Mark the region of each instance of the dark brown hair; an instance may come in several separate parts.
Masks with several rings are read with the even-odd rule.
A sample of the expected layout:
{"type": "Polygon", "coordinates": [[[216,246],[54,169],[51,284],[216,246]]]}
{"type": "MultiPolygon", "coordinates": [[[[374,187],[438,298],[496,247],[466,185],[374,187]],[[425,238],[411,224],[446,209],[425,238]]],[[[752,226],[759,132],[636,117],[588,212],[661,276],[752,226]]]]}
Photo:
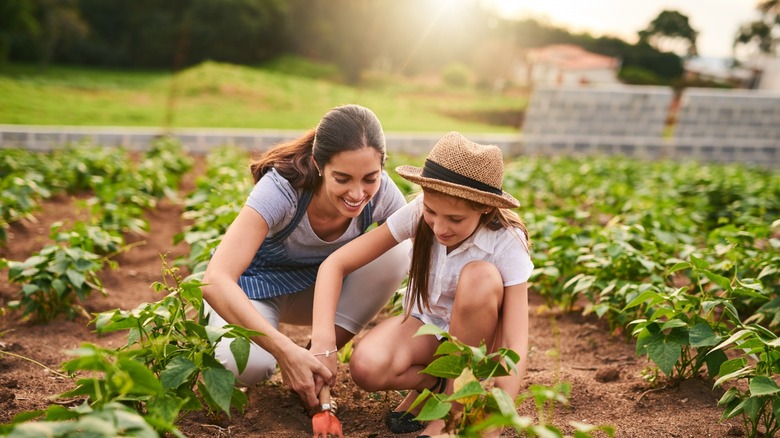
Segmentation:
{"type": "MultiPolygon", "coordinates": [[[[404,319],[408,318],[413,307],[430,310],[428,286],[431,258],[431,251],[435,238],[432,230],[421,215],[415,233],[412,256],[405,300],[406,308],[404,319]]],[[[484,226],[491,230],[498,230],[502,228],[519,228],[523,234],[526,244],[526,249],[530,250],[530,242],[526,226],[520,217],[513,210],[488,206],[460,197],[469,207],[477,211],[489,209],[488,213],[480,216],[480,221],[477,228],[484,226]]],[[[430,192],[441,193],[428,188],[423,188],[423,193],[430,192]]]]}
{"type": "Polygon", "coordinates": [[[314,191],[321,183],[315,164],[322,170],[335,154],[346,151],[358,150],[367,147],[372,147],[381,153],[381,163],[383,167],[386,159],[386,149],[384,133],[378,118],[370,109],[357,105],[345,105],[334,108],[324,115],[316,128],[309,131],[299,138],[275,145],[251,163],[250,167],[255,183],[273,167],[294,187],[314,191]]]}

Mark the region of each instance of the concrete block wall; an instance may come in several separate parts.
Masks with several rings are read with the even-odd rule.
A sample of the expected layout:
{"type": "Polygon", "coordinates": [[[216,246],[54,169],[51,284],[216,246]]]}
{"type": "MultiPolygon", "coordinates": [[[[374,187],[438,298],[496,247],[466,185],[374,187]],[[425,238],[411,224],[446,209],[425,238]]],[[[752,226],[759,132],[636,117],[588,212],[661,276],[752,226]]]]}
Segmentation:
{"type": "Polygon", "coordinates": [[[690,156],[703,160],[721,162],[742,162],[760,164],[776,167],[780,164],[780,93],[761,92],[752,90],[724,90],[701,88],[685,89],[681,98],[672,140],[677,150],[690,156]]]}
{"type": "MultiPolygon", "coordinates": [[[[303,131],[248,130],[232,129],[182,129],[167,133],[163,129],[116,127],[74,127],[7,125],[0,125],[0,148],[20,147],[40,151],[46,151],[81,142],[113,147],[120,147],[133,151],[145,151],[154,139],[162,135],[171,135],[179,139],[190,152],[197,154],[204,154],[214,147],[222,145],[232,145],[242,147],[250,151],[262,151],[279,142],[293,139],[303,134],[303,131]]],[[[388,152],[424,157],[445,133],[416,133],[390,132],[385,134],[388,152]]],[[[467,134],[468,139],[483,144],[492,144],[500,147],[506,156],[517,154],[522,150],[520,134],[467,134]]]]}
{"type": "Polygon", "coordinates": [[[522,153],[552,155],[563,154],[586,155],[595,154],[608,155],[615,154],[648,159],[693,159],[718,162],[738,162],[756,164],[766,167],[780,167],[780,95],[750,90],[686,89],[682,95],[673,137],[669,138],[664,132],[672,98],[672,90],[667,87],[645,87],[621,86],[610,90],[586,87],[537,88],[531,98],[523,128],[522,153]]]}
{"type": "Polygon", "coordinates": [[[664,127],[673,95],[672,90],[667,87],[635,86],[584,87],[580,86],[565,86],[563,87],[539,87],[534,90],[526,113],[523,129],[524,136],[563,136],[570,135],[659,137],[663,135],[664,127]]]}
{"type": "Polygon", "coordinates": [[[780,93],[759,92],[751,90],[723,90],[704,88],[690,88],[685,90],[681,97],[674,133],[675,138],[682,139],[697,138],[775,140],[780,142],[780,93]]]}

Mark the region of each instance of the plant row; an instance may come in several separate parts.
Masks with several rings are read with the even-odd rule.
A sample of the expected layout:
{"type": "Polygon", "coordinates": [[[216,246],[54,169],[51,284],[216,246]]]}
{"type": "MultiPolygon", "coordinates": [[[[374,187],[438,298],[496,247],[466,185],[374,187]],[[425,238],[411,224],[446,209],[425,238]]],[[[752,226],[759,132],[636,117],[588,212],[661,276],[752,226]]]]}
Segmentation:
{"type": "Polygon", "coordinates": [[[535,289],[546,298],[547,306],[593,313],[607,322],[612,331],[635,339],[637,355],[648,357],[656,367],[647,370],[646,379],[660,385],[658,369],[667,377],[665,383],[672,384],[705,374],[714,381],[714,387],[728,388],[720,400],[724,410],[722,419],[741,417],[750,436],[771,436],[779,430],[780,388],[777,384],[780,368],[780,173],[741,166],[668,162],[647,163],[614,158],[580,159],[518,159],[508,168],[508,189],[519,198],[534,242],[535,272],[531,279],[535,289]]]}
{"type": "Polygon", "coordinates": [[[69,318],[84,312],[80,303],[94,291],[105,292],[98,274],[105,266],[116,267],[110,258],[126,248],[125,233],[142,234],[148,230],[148,224],[143,217],[145,211],[154,207],[163,196],[175,197],[180,178],[191,166],[191,158],[185,155],[178,141],[162,138],[154,142],[149,150],[135,161],[125,150],[85,144],[71,146],[45,154],[16,149],[0,149],[0,160],[3,164],[5,195],[17,201],[4,207],[4,225],[29,216],[40,208],[40,202],[54,193],[89,193],[88,197],[75,203],[89,216],[88,220],[76,220],[69,226],[57,221],[51,227],[49,236],[52,242],[23,261],[1,259],[0,266],[8,268],[8,280],[21,286],[19,299],[9,302],[9,308],[21,310],[23,317],[48,322],[64,312],[69,318]]]}
{"type": "MultiPolygon", "coordinates": [[[[664,162],[649,163],[611,158],[525,158],[515,160],[507,166],[505,189],[522,201],[521,213],[528,225],[534,245],[532,252],[536,268],[532,278],[533,287],[545,298],[548,306],[594,314],[606,321],[613,332],[635,339],[637,355],[645,355],[656,365],[645,373],[651,383],[661,383],[661,371],[671,384],[705,373],[727,391],[722,398],[723,418],[741,417],[750,436],[777,431],[779,344],[778,340],[780,244],[777,219],[780,215],[780,179],[776,173],[739,166],[664,162]]],[[[205,325],[199,279],[215,246],[238,212],[251,186],[245,150],[227,147],[214,149],[207,157],[208,167],[184,201],[186,218],[192,223],[174,238],[190,244],[190,255],[175,262],[188,268],[192,275],[182,282],[174,268],[166,268],[164,281],[155,287],[169,294],[160,302],[99,314],[93,321],[99,331],[128,330],[128,345],[113,351],[87,345],[76,353],[80,357],[63,365],[70,374],[96,369],[103,375],[78,383],[75,394],[88,397],[80,411],[51,407],[46,424],[72,423],[86,416],[136,416],[133,424],[178,434],[175,424],[183,413],[206,406],[212,413],[245,406],[245,396],[234,388],[233,376],[212,358],[213,348],[222,337],[233,337],[239,364],[252,334],[230,325],[219,331],[205,325]],[[133,376],[124,384],[119,376],[133,376]],[[136,388],[130,382],[147,382],[136,388]]],[[[507,413],[490,417],[531,435],[545,432],[525,419],[510,415],[500,393],[479,391],[466,377],[467,400],[480,400],[476,410],[507,413]]],[[[485,353],[455,344],[442,353],[449,368],[431,371],[454,378],[469,369],[477,378],[485,353]]],[[[535,387],[530,394],[538,404],[566,398],[564,389],[535,387]]],[[[436,398],[425,415],[443,417],[450,399],[436,398]]],[[[409,195],[416,189],[389,171],[403,191],[409,195]]],[[[388,169],[416,159],[390,157],[388,169]]],[[[580,424],[576,436],[587,436],[589,428],[580,424]]],[[[488,426],[471,422],[464,431],[488,426]]],[[[510,351],[502,353],[502,362],[513,357],[510,351]]],[[[145,190],[126,190],[129,197],[145,190]]]]}

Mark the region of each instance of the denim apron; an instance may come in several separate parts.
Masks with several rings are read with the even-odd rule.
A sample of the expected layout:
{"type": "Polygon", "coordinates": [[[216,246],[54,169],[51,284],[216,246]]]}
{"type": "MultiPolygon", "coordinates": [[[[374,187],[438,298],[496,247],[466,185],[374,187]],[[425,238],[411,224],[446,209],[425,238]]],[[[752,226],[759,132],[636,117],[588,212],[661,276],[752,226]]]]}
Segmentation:
{"type": "MultiPolygon", "coordinates": [[[[315,260],[304,262],[292,259],[288,255],[284,246],[284,241],[297,226],[305,214],[313,195],[312,191],[305,191],[301,194],[294,218],[280,232],[265,239],[248,267],[238,280],[239,285],[250,299],[266,299],[300,291],[315,284],[317,271],[325,256],[315,260]]],[[[372,218],[373,200],[365,206],[360,216],[361,224],[361,232],[364,233],[373,222],[372,218]]]]}

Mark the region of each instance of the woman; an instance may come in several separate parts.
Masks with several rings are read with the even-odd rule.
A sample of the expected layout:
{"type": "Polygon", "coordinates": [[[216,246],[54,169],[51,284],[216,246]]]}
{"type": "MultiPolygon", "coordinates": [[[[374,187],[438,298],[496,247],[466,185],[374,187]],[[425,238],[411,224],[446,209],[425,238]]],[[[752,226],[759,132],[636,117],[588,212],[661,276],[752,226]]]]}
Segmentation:
{"type": "Polygon", "coordinates": [[[316,129],[293,141],[273,147],[252,164],[251,170],[256,183],[245,204],[216,249],[204,274],[203,295],[211,309],[209,324],[221,327],[229,322],[264,334],[253,338],[248,365],[240,374],[226,338],[217,348],[216,357],[236,375],[239,384],[251,385],[272,376],[278,363],[284,382],[297,392],[309,407],[318,405],[317,395],[323,382],[331,379],[333,373],[317,359],[316,355],[332,356],[373,318],[399,286],[408,270],[408,248],[389,252],[375,263],[355,272],[345,280],[334,321],[335,340],[327,349],[310,351],[296,344],[278,329],[280,323],[311,325],[314,282],[319,264],[332,252],[363,233],[374,222],[381,223],[406,203],[402,194],[383,169],[386,158],[385,140],[380,122],[371,110],[357,105],[347,105],[333,108],[322,119],[316,129]]]}
{"type": "MultiPolygon", "coordinates": [[[[315,350],[333,342],[332,319],[344,277],[398,247],[399,243],[413,240],[413,253],[403,314],[387,319],[372,329],[361,339],[350,360],[351,377],[366,391],[411,390],[405,401],[388,416],[388,426],[394,433],[406,433],[424,429],[422,437],[444,433],[444,421],[434,421],[426,426],[414,420],[414,415],[406,412],[419,393],[426,388],[433,392],[452,391],[452,383],[420,372],[433,361],[440,340],[433,336],[413,336],[423,324],[434,324],[466,344],[476,346],[484,342],[492,352],[503,346],[522,356],[516,374],[497,378],[496,384],[514,399],[520,390],[520,376],[526,368],[528,344],[528,320],[527,281],[533,269],[529,253],[528,234],[524,224],[512,209],[520,205],[516,199],[502,190],[503,158],[499,148],[471,142],[457,132],[446,134],[434,147],[422,167],[402,166],[396,169],[399,175],[422,187],[423,193],[390,217],[387,222],[332,254],[321,266],[316,285],[312,345],[315,350]]],[[[334,358],[318,357],[334,372],[336,365],[334,358]]]]}

